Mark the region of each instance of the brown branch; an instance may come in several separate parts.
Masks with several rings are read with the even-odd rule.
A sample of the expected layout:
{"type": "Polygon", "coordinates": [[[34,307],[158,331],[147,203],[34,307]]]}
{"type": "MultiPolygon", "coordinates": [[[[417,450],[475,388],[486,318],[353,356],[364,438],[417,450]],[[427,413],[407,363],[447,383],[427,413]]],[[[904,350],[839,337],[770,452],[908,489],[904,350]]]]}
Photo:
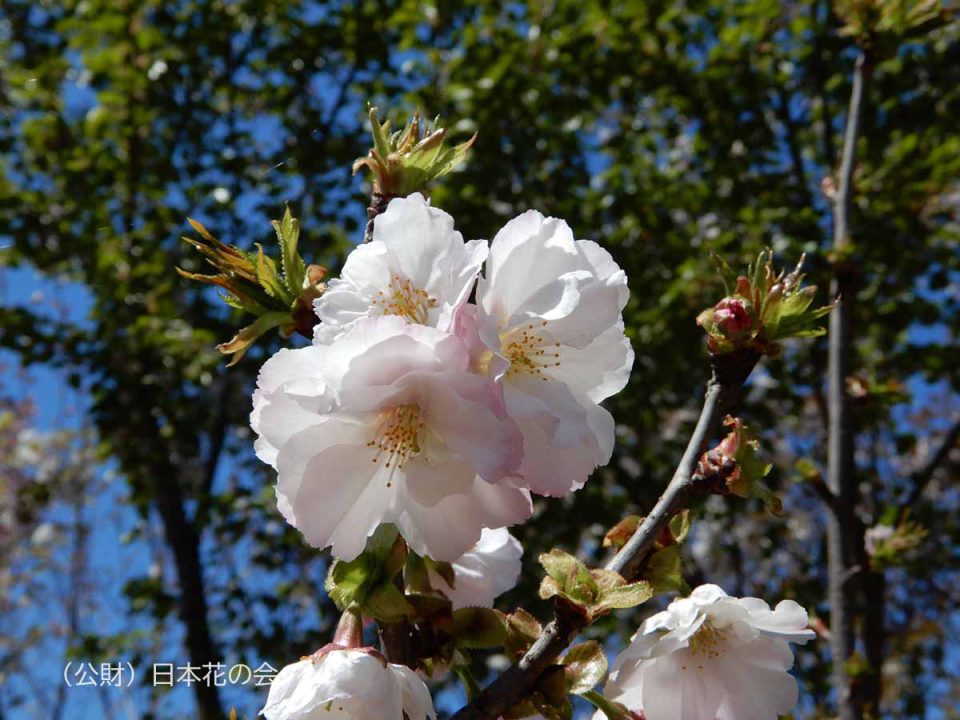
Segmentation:
{"type": "Polygon", "coordinates": [[[904,508],[913,507],[917,503],[936,472],[947,460],[951,451],[955,448],[960,440],[960,417],[958,417],[951,428],[947,431],[936,450],[921,469],[911,475],[912,487],[910,492],[903,504],[904,508]]]}
{"type": "MultiPolygon", "coordinates": [[[[675,514],[689,505],[690,500],[705,491],[696,475],[697,463],[727,409],[734,401],[740,388],[759,358],[753,352],[735,355],[730,362],[720,362],[714,357],[714,374],[708,383],[700,416],[680,462],[667,488],[627,542],[604,568],[620,573],[629,580],[633,580],[638,567],[658,536],[675,514]]],[[[531,690],[543,672],[554,663],[563,651],[587,625],[586,619],[557,604],[555,608],[555,616],[518,664],[505,671],[470,703],[455,714],[451,720],[488,720],[500,717],[531,690]]]]}
{"type": "Polygon", "coordinates": [[[835,511],[828,516],[827,539],[829,561],[828,584],[831,619],[831,645],[839,720],[862,720],[865,703],[859,692],[855,693],[845,664],[855,651],[855,611],[859,582],[847,582],[863,551],[863,534],[854,514],[858,496],[854,449],[856,434],[846,382],[850,370],[854,340],[853,315],[856,296],[856,267],[848,258],[851,245],[850,222],[853,200],[853,178],[856,153],[864,110],[864,87],[868,73],[868,58],[862,50],[855,63],[838,184],[833,206],[834,224],[833,249],[835,256],[835,273],[831,294],[840,299],[831,315],[828,350],[828,396],[829,416],[827,485],[835,500],[835,511]]]}

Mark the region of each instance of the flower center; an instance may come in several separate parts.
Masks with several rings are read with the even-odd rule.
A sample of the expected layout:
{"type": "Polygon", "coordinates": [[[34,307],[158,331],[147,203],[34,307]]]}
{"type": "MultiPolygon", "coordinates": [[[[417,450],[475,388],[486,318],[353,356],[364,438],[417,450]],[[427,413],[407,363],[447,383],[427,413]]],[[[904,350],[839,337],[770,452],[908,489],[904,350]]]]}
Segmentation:
{"type": "Polygon", "coordinates": [[[705,655],[709,658],[715,658],[720,656],[724,650],[723,646],[726,640],[726,630],[716,627],[707,620],[700,627],[689,640],[689,649],[693,655],[705,655]]]}
{"type": "Polygon", "coordinates": [[[560,342],[551,342],[537,331],[547,325],[547,320],[536,322],[532,322],[509,331],[501,337],[502,354],[511,363],[506,375],[525,374],[540,378],[545,381],[549,379],[545,372],[549,368],[560,366],[560,342]]]}
{"type": "MultiPolygon", "coordinates": [[[[367,447],[375,449],[376,453],[372,459],[375,464],[384,460],[384,467],[394,470],[401,468],[407,460],[421,451],[421,440],[424,424],[421,419],[420,408],[416,405],[410,404],[395,407],[381,413],[379,424],[373,439],[366,443],[367,447]]],[[[392,472],[387,483],[388,488],[392,485],[392,472]]]]}
{"type": "Polygon", "coordinates": [[[429,319],[429,310],[437,306],[438,302],[425,291],[414,286],[410,280],[393,274],[387,291],[380,290],[372,302],[373,307],[379,307],[384,315],[395,315],[403,317],[415,324],[427,324],[429,319]]]}

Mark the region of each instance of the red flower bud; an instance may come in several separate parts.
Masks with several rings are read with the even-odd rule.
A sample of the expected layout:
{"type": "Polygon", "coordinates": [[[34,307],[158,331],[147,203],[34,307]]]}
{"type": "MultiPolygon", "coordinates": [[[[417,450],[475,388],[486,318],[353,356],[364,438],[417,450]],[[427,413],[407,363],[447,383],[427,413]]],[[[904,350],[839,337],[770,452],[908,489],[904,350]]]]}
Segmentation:
{"type": "Polygon", "coordinates": [[[726,297],[715,306],[713,318],[715,323],[722,332],[729,337],[736,337],[752,326],[753,320],[743,300],[735,297],[726,297]]]}

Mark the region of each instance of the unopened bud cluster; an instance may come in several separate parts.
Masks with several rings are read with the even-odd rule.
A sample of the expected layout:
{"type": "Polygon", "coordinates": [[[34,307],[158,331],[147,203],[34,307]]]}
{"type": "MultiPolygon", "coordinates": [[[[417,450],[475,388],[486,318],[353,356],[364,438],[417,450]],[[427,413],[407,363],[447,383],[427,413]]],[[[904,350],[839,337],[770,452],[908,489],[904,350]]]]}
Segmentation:
{"type": "Polygon", "coordinates": [[[827,314],[834,306],[811,308],[816,291],[816,286],[801,287],[803,257],[791,273],[775,272],[771,251],[767,251],[761,254],[746,276],[739,276],[736,280],[733,290],[713,307],[703,311],[696,321],[708,334],[708,350],[715,355],[747,350],[767,355],[775,356],[779,354],[781,341],[791,338],[818,336],[825,331],[816,324],[817,320],[827,314]]]}

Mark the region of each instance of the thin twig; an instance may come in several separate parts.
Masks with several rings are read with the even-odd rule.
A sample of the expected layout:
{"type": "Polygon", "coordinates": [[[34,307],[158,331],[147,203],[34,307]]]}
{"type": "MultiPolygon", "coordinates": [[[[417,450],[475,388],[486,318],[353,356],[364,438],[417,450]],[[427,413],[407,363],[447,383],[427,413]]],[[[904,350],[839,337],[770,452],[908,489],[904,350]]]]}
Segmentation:
{"type": "Polygon", "coordinates": [[[912,507],[918,502],[924,491],[936,472],[946,461],[950,453],[957,445],[960,440],[960,417],[958,417],[951,428],[946,433],[937,449],[930,457],[926,464],[919,470],[911,476],[912,484],[911,491],[902,505],[906,508],[912,507]]]}
{"type": "MultiPolygon", "coordinates": [[[[667,488],[627,542],[605,567],[621,574],[629,580],[634,579],[637,568],[671,518],[690,503],[691,498],[702,490],[696,480],[697,463],[707,444],[758,358],[751,354],[721,369],[717,368],[707,387],[699,419],[680,462],[667,488]]],[[[518,663],[503,673],[471,702],[455,714],[451,720],[487,720],[500,717],[528,693],[541,675],[560,655],[587,624],[581,615],[565,611],[559,604],[555,609],[555,617],[518,663]]]]}
{"type": "Polygon", "coordinates": [[[853,315],[856,296],[856,268],[848,256],[852,240],[850,233],[850,219],[853,203],[853,179],[857,146],[861,131],[868,64],[866,53],[862,50],[855,63],[841,162],[833,210],[834,221],[833,248],[835,255],[835,275],[831,294],[840,299],[830,318],[828,354],[828,397],[829,417],[827,485],[835,500],[834,511],[828,517],[827,540],[829,560],[828,581],[831,618],[831,641],[839,720],[861,720],[863,701],[854,696],[854,690],[845,663],[854,653],[854,623],[857,583],[845,579],[863,551],[863,535],[858,533],[855,512],[858,492],[854,456],[855,429],[846,382],[850,372],[853,344],[853,315]]]}

